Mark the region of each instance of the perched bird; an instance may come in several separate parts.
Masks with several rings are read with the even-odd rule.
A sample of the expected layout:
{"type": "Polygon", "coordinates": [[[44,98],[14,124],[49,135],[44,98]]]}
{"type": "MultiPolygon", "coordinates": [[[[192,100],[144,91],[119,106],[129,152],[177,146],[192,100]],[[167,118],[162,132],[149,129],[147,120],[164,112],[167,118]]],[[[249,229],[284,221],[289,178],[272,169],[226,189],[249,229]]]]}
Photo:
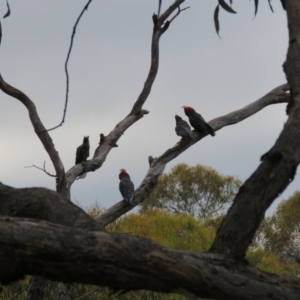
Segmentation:
{"type": "Polygon", "coordinates": [[[191,127],[189,126],[187,122],[183,120],[180,116],[176,115],[175,114],[176,125],[175,130],[178,136],[180,136],[184,138],[187,138],[192,139],[191,135],[192,135],[191,127]]]}
{"type": "Polygon", "coordinates": [[[198,131],[201,132],[210,134],[211,136],[215,136],[215,133],[211,126],[206,123],[202,116],[195,111],[192,107],[188,106],[183,106],[185,114],[188,116],[189,120],[190,123],[193,128],[198,131]]]}
{"type": "Polygon", "coordinates": [[[89,136],[84,136],[83,143],[78,147],[77,148],[76,153],[76,157],[75,164],[78,164],[82,162],[86,161],[89,155],[90,144],[89,143],[89,136]]]}
{"type": "Polygon", "coordinates": [[[133,202],[134,190],[134,185],[130,178],[129,174],[127,173],[125,169],[121,169],[120,172],[119,177],[120,181],[119,185],[119,189],[123,198],[124,198],[125,203],[132,206],[133,205],[132,200],[133,202]]]}

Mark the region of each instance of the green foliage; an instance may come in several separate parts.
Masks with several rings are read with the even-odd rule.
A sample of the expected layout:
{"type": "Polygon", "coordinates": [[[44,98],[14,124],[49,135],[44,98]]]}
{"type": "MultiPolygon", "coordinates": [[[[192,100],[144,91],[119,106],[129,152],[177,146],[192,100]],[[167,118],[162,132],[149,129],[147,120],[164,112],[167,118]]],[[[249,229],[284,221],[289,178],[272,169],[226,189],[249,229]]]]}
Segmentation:
{"type": "Polygon", "coordinates": [[[182,163],[177,165],[167,174],[162,175],[159,180],[157,186],[149,198],[141,204],[141,212],[144,212],[148,209],[158,209],[173,213],[180,213],[193,216],[203,220],[207,220],[215,217],[227,210],[239,188],[241,185],[241,181],[235,177],[222,175],[212,168],[200,165],[190,166],[182,163]]]}
{"type": "Polygon", "coordinates": [[[254,266],[259,269],[265,272],[272,273],[282,276],[289,277],[294,277],[298,278],[300,275],[300,270],[298,264],[292,263],[294,262],[289,262],[282,260],[280,256],[274,252],[266,251],[260,248],[255,251],[248,251],[246,257],[250,265],[254,266]]]}
{"type": "Polygon", "coordinates": [[[13,283],[9,285],[5,286],[0,285],[0,300],[8,300],[10,299],[21,300],[25,299],[26,291],[27,287],[29,284],[30,280],[30,276],[28,276],[23,280],[21,280],[13,283]]]}
{"type": "Polygon", "coordinates": [[[282,201],[278,206],[276,212],[270,217],[266,218],[258,232],[262,244],[267,250],[281,254],[291,251],[293,252],[299,248],[300,244],[300,191],[296,191],[291,197],[286,200],[282,201]]]}
{"type": "Polygon", "coordinates": [[[131,214],[125,217],[120,221],[111,225],[108,229],[109,231],[127,233],[144,237],[149,238],[162,245],[169,248],[193,251],[200,252],[207,251],[211,245],[215,236],[215,230],[207,227],[193,218],[193,217],[180,214],[174,215],[162,211],[154,210],[148,210],[141,214],[131,214]]]}
{"type": "MultiPolygon", "coordinates": [[[[95,202],[95,203],[84,209],[92,218],[95,218],[96,217],[105,211],[106,210],[102,207],[101,206],[98,202],[95,202]]],[[[78,203],[77,206],[79,206],[78,203]]]]}
{"type": "Polygon", "coordinates": [[[300,266],[293,257],[299,260],[300,256],[300,191],[296,191],[293,195],[279,204],[274,214],[264,220],[256,234],[254,245],[263,247],[268,254],[268,258],[256,265],[259,267],[264,266],[263,270],[271,272],[275,268],[274,272],[280,275],[296,277],[300,277],[300,266]],[[274,257],[279,261],[276,264],[274,257]]]}

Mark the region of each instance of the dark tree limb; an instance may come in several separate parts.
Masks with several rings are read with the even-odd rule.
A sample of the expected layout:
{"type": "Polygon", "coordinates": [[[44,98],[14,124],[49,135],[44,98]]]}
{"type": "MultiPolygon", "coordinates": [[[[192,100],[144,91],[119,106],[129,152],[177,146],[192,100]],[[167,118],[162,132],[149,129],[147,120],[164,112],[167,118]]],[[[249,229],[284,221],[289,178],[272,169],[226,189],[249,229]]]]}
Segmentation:
{"type": "Polygon", "coordinates": [[[167,249],[147,239],[138,237],[119,234],[110,234],[102,232],[92,232],[44,222],[38,224],[27,219],[8,217],[0,217],[0,280],[7,283],[20,278],[27,274],[43,276],[49,279],[65,282],[77,282],[107,286],[114,290],[131,290],[144,289],[161,292],[172,292],[182,294],[189,297],[195,297],[219,299],[259,300],[298,300],[300,292],[300,280],[281,278],[275,275],[264,273],[219,254],[208,253],[204,254],[167,249]]]}
{"type": "Polygon", "coordinates": [[[233,204],[229,210],[218,231],[217,236],[211,249],[214,251],[225,253],[238,259],[243,259],[246,251],[252,241],[253,237],[263,218],[266,210],[277,197],[281,194],[294,178],[298,166],[300,161],[300,122],[299,118],[300,108],[300,1],[287,0],[286,5],[289,28],[289,45],[286,62],[285,61],[284,68],[290,88],[290,99],[288,107],[289,118],[275,144],[270,151],[263,155],[263,161],[257,169],[244,184],[236,196],[233,204]]]}
{"type": "Polygon", "coordinates": [[[75,227],[91,230],[102,231],[104,228],[80,208],[75,205],[71,202],[66,202],[64,198],[57,192],[44,188],[27,188],[17,189],[4,185],[0,182],[0,215],[5,216],[10,216],[30,218],[48,221],[66,226],[75,227]]]}
{"type": "MultiPolygon", "coordinates": [[[[102,226],[106,226],[131,209],[148,198],[156,185],[158,177],[162,174],[167,163],[171,161],[200,140],[206,136],[194,131],[192,140],[180,140],[176,145],[169,149],[162,155],[154,159],[149,159],[150,167],[144,179],[135,192],[134,205],[133,207],[126,206],[123,201],[119,202],[97,217],[96,219],[102,226]]],[[[290,94],[286,92],[288,89],[288,84],[284,84],[277,87],[261,98],[247,106],[241,109],[215,119],[209,122],[209,125],[216,131],[217,131],[224,127],[240,122],[256,113],[269,105],[288,102],[290,98],[290,94]]]]}

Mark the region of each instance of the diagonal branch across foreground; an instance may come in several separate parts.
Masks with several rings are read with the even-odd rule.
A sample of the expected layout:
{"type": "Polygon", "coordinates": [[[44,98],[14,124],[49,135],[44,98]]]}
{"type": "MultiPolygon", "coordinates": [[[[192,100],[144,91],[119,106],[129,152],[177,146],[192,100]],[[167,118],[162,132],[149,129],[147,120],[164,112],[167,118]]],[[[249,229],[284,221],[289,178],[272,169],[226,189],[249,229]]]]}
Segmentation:
{"type": "MultiPolygon", "coordinates": [[[[155,159],[151,160],[149,169],[144,179],[135,192],[135,198],[134,202],[135,206],[147,199],[156,185],[158,177],[162,174],[165,168],[166,164],[178,156],[193,145],[206,136],[194,131],[193,134],[193,140],[180,140],[177,144],[155,159]]],[[[288,102],[290,98],[290,94],[287,92],[288,88],[288,84],[283,84],[274,89],[261,98],[243,108],[212,120],[208,124],[216,131],[222,129],[223,127],[238,123],[251,116],[269,105],[288,102]]],[[[126,206],[123,201],[121,201],[110,208],[95,219],[103,226],[106,226],[125,213],[131,210],[133,207],[126,206]]]]}
{"type": "Polygon", "coordinates": [[[182,294],[190,298],[200,297],[226,300],[230,299],[249,300],[298,300],[300,292],[300,280],[281,278],[276,275],[268,274],[240,263],[221,254],[207,253],[198,253],[182,251],[170,250],[144,238],[113,233],[93,232],[80,229],[67,227],[47,222],[33,222],[29,219],[8,217],[0,217],[0,281],[8,283],[29,274],[43,276],[52,280],[67,282],[76,282],[106,286],[114,290],[122,290],[126,291],[144,289],[161,292],[172,292],[182,294]]]}

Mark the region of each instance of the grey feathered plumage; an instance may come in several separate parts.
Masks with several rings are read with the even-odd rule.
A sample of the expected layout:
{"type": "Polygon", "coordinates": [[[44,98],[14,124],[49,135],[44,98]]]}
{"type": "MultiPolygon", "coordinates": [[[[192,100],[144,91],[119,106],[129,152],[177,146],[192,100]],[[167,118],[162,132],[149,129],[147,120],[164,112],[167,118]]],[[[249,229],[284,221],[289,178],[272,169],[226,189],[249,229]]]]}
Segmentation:
{"type": "Polygon", "coordinates": [[[119,177],[120,180],[119,185],[119,189],[122,196],[124,200],[127,204],[132,206],[133,205],[134,189],[134,185],[130,178],[129,174],[123,169],[122,169],[120,174],[119,177]]]}
{"type": "Polygon", "coordinates": [[[192,132],[191,128],[187,122],[183,120],[180,116],[176,115],[175,116],[176,124],[175,131],[177,135],[183,137],[183,138],[187,138],[192,139],[192,132]]]}

